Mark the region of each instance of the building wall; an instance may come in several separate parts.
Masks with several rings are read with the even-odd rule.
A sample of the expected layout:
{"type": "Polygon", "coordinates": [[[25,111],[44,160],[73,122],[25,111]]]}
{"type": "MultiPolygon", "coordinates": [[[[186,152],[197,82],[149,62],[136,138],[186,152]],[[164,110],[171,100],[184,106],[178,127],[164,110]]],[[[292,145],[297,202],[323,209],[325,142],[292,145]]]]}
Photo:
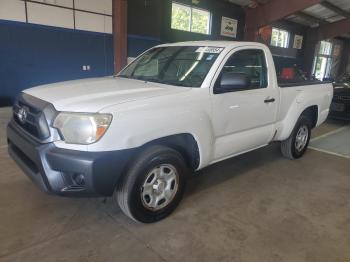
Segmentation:
{"type": "Polygon", "coordinates": [[[245,14],[243,8],[237,5],[232,4],[221,1],[204,0],[198,1],[198,4],[191,4],[195,1],[187,0],[177,0],[176,2],[190,5],[207,10],[211,12],[212,19],[211,34],[207,35],[183,31],[171,29],[171,7],[172,1],[168,0],[164,0],[163,22],[161,23],[162,27],[161,35],[164,42],[172,42],[194,40],[225,40],[232,41],[243,40],[244,34],[245,18],[245,14]],[[221,20],[223,16],[234,19],[238,21],[237,36],[236,38],[221,36],[221,20]]]}
{"type": "MultiPolygon", "coordinates": [[[[128,32],[132,35],[137,35],[139,39],[143,39],[144,47],[153,45],[159,43],[164,43],[184,41],[205,40],[224,40],[235,41],[243,39],[245,20],[244,11],[242,7],[222,1],[204,0],[195,1],[198,3],[194,5],[191,0],[177,0],[174,2],[189,5],[210,11],[212,18],[211,34],[209,35],[195,33],[171,29],[171,22],[172,0],[157,0],[135,1],[128,1],[128,32]],[[222,36],[220,35],[221,27],[221,20],[222,16],[228,17],[238,20],[237,38],[233,38],[222,36]]],[[[134,55],[139,53],[134,50],[128,53],[134,55]]]]}
{"type": "Polygon", "coordinates": [[[150,0],[142,1],[136,0],[128,1],[128,35],[129,33],[128,42],[128,57],[136,57],[144,51],[156,45],[163,43],[161,36],[161,32],[163,16],[164,6],[164,0],[150,0]]]}
{"type": "Polygon", "coordinates": [[[207,35],[183,31],[171,29],[171,22],[172,0],[154,0],[138,1],[134,0],[128,2],[129,9],[128,12],[128,31],[130,34],[148,36],[163,42],[172,42],[194,40],[242,40],[244,31],[244,11],[242,7],[222,1],[204,0],[197,0],[197,4],[193,4],[191,0],[176,0],[175,2],[196,7],[210,11],[212,16],[212,27],[211,34],[207,35]],[[236,38],[225,37],[220,35],[221,25],[221,17],[224,16],[238,20],[238,34],[236,38]]]}
{"type": "Polygon", "coordinates": [[[112,34],[112,0],[32,0],[0,0],[0,19],[42,25],[53,26],[61,28],[82,30],[112,34]]]}
{"type": "MultiPolygon", "coordinates": [[[[0,104],[7,100],[12,100],[22,90],[38,85],[68,80],[109,75],[113,74],[112,10],[112,0],[0,0],[0,104]]],[[[171,0],[128,0],[128,57],[135,57],[144,51],[161,43],[192,40],[212,40],[216,39],[233,40],[242,40],[244,28],[244,11],[241,7],[221,1],[199,0],[194,6],[209,10],[212,15],[212,28],[211,35],[204,35],[171,29],[171,0]],[[236,39],[220,36],[221,19],[222,15],[238,20],[238,31],[236,39]]],[[[191,5],[193,1],[187,0],[177,0],[177,2],[191,5]]]]}
{"type": "Polygon", "coordinates": [[[110,75],[113,73],[112,24],[112,0],[43,0],[33,1],[11,0],[0,0],[0,103],[5,103],[14,98],[21,90],[42,84],[82,78],[110,75]]]}
{"type": "Polygon", "coordinates": [[[340,59],[340,63],[337,77],[338,77],[345,73],[350,72],[350,40],[348,39],[344,39],[343,42],[343,47],[342,54],[340,59]]]}
{"type": "MultiPolygon", "coordinates": [[[[269,26],[288,31],[290,35],[289,43],[287,48],[283,48],[279,47],[271,46],[270,41],[271,43],[271,38],[269,38],[264,43],[268,45],[274,57],[275,64],[278,68],[289,67],[296,65],[300,68],[303,68],[302,64],[303,64],[304,49],[305,45],[305,40],[307,33],[307,27],[291,22],[282,20],[282,21],[274,22],[269,26]],[[303,36],[303,44],[302,49],[293,48],[294,39],[295,35],[299,35],[303,36]]],[[[258,40],[263,42],[263,39],[258,40]]]]}
{"type": "Polygon", "coordinates": [[[2,99],[12,100],[18,93],[24,89],[38,85],[68,80],[91,77],[104,76],[113,74],[113,60],[112,35],[83,31],[75,31],[66,29],[22,23],[17,23],[0,21],[0,87],[2,99]],[[90,66],[90,71],[84,71],[83,69],[84,64],[90,66]]]}
{"type": "Polygon", "coordinates": [[[275,56],[300,60],[302,57],[304,53],[304,48],[300,49],[297,49],[293,48],[294,39],[295,35],[299,35],[303,36],[303,47],[304,47],[307,28],[301,25],[292,22],[286,21],[278,21],[280,22],[276,22],[271,25],[273,27],[279,28],[288,31],[290,34],[290,39],[289,43],[288,48],[283,48],[271,46],[270,47],[272,54],[275,56]]]}

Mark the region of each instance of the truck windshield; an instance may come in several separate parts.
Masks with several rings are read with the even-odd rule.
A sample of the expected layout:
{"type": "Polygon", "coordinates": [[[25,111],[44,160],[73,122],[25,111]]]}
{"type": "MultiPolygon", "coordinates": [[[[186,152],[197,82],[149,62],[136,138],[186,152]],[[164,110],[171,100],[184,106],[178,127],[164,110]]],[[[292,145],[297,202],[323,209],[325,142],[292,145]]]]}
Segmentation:
{"type": "Polygon", "coordinates": [[[166,47],[159,47],[151,49],[133,62],[119,73],[118,77],[128,78],[173,85],[177,86],[194,87],[200,87],[202,84],[210,69],[223,49],[218,47],[198,46],[170,46],[166,47]]]}

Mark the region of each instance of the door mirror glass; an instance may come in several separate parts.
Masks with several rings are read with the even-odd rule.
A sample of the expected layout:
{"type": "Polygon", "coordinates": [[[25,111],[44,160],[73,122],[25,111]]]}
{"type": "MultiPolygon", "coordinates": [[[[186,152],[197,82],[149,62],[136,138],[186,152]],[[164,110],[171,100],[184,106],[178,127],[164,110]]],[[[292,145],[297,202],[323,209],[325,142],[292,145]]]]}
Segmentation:
{"type": "Polygon", "coordinates": [[[251,84],[251,81],[248,75],[241,73],[225,72],[223,73],[222,73],[219,86],[216,88],[215,93],[222,93],[235,91],[239,90],[243,90],[249,88],[251,84]]]}

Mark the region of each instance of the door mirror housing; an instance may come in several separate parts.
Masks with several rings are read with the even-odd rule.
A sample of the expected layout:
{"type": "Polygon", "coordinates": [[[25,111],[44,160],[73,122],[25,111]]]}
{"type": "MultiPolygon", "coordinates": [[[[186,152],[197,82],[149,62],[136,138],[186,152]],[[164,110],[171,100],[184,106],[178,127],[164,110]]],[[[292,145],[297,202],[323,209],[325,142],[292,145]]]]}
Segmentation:
{"type": "Polygon", "coordinates": [[[251,84],[251,80],[250,79],[246,74],[240,73],[227,72],[222,74],[219,83],[215,88],[214,93],[217,94],[231,92],[249,88],[251,84]]]}

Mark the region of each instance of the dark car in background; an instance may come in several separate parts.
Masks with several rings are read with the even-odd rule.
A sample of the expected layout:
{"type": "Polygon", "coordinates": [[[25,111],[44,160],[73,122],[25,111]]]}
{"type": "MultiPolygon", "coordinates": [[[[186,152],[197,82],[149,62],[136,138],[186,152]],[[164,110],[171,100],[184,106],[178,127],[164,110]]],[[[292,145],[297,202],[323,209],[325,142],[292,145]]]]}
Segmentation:
{"type": "Polygon", "coordinates": [[[333,118],[337,119],[348,120],[350,121],[350,73],[346,73],[336,81],[332,84],[334,84],[334,95],[331,107],[330,117],[333,118]]]}

